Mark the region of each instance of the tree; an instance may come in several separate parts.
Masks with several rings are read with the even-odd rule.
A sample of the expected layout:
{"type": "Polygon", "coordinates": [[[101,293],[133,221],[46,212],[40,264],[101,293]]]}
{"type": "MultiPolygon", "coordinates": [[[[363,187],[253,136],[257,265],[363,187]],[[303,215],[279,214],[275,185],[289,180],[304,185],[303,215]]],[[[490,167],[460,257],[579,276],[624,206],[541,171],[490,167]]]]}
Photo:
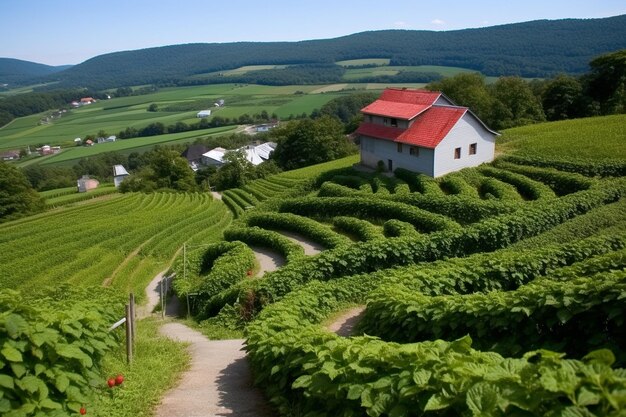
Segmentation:
{"type": "Polygon", "coordinates": [[[581,117],[585,115],[585,111],[583,89],[581,82],[576,78],[566,75],[560,75],[548,81],[542,93],[542,104],[547,120],[551,121],[581,117]]]}
{"type": "Polygon", "coordinates": [[[305,119],[287,124],[271,130],[272,137],[276,140],[277,146],[272,158],[277,161],[278,165],[284,169],[294,169],[343,157],[356,152],[356,147],[348,142],[343,132],[343,125],[336,119],[328,116],[324,116],[316,120],[305,119]]]}
{"type": "Polygon", "coordinates": [[[493,118],[492,127],[496,129],[501,129],[533,123],[546,120],[540,103],[533,93],[529,85],[521,77],[500,77],[491,88],[491,92],[494,99],[491,113],[493,118]]]}
{"type": "Polygon", "coordinates": [[[194,172],[189,166],[186,159],[182,158],[178,152],[170,149],[162,148],[156,148],[138,159],[146,162],[144,166],[137,172],[132,174],[123,181],[120,187],[120,192],[137,191],[149,192],[163,189],[169,189],[181,191],[197,191],[197,185],[194,178],[194,172]]]}
{"type": "Polygon", "coordinates": [[[489,126],[494,125],[494,120],[492,116],[493,98],[488,90],[483,76],[478,73],[461,73],[452,77],[428,84],[426,88],[432,91],[441,91],[458,105],[468,107],[483,121],[489,126]]]}
{"type": "Polygon", "coordinates": [[[626,48],[622,50],[600,56],[590,62],[591,72],[586,78],[587,93],[592,99],[600,104],[600,109],[602,114],[620,113],[626,113],[626,48]]]}
{"type": "Polygon", "coordinates": [[[155,103],[153,103],[149,105],[147,109],[148,112],[157,112],[158,110],[158,105],[155,103]]]}
{"type": "Polygon", "coordinates": [[[242,150],[237,150],[233,151],[230,151],[225,154],[223,159],[225,162],[211,178],[211,184],[216,187],[217,190],[221,190],[238,187],[244,185],[249,181],[256,178],[254,165],[247,160],[245,152],[242,150]]]}
{"type": "Polygon", "coordinates": [[[0,222],[8,221],[17,218],[42,211],[45,207],[44,201],[38,193],[34,190],[24,174],[17,168],[4,162],[0,162],[0,222]]]}

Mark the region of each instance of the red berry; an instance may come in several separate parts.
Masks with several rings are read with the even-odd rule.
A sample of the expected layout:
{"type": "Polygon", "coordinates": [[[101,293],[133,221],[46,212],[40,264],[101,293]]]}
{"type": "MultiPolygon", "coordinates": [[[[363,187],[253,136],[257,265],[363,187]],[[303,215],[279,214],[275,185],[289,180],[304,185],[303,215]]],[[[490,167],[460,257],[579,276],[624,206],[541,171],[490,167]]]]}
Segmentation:
{"type": "Polygon", "coordinates": [[[85,408],[86,407],[81,407],[79,411],[81,415],[85,415],[87,412],[85,408]]]}
{"type": "Polygon", "coordinates": [[[115,386],[116,384],[116,379],[114,378],[109,378],[107,381],[108,386],[111,388],[115,386]]]}
{"type": "Polygon", "coordinates": [[[248,276],[251,276],[252,275],[252,271],[250,270],[248,270],[247,273],[248,276]]]}
{"type": "Polygon", "coordinates": [[[120,385],[124,382],[124,378],[123,375],[119,374],[121,375],[117,375],[115,379],[115,383],[116,385],[120,385]]]}

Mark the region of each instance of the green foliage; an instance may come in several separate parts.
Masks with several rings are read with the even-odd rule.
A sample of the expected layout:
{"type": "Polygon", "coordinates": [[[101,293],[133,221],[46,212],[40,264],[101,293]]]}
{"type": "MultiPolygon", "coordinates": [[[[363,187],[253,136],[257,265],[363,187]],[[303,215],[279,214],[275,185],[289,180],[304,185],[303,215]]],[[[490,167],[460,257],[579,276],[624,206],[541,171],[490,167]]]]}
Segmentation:
{"type": "Polygon", "coordinates": [[[500,77],[491,87],[491,93],[495,100],[492,111],[494,121],[493,128],[498,129],[504,129],[510,127],[530,124],[545,121],[545,117],[544,112],[538,98],[534,96],[527,82],[519,77],[500,77]]]}
{"type": "Polygon", "coordinates": [[[587,162],[572,160],[556,159],[536,157],[528,157],[516,155],[507,155],[500,158],[501,161],[508,162],[519,165],[527,165],[548,168],[553,168],[562,171],[576,173],[591,177],[596,176],[604,177],[609,176],[626,176],[626,162],[618,160],[587,161],[587,162]]]}
{"type": "Polygon", "coordinates": [[[622,49],[615,52],[600,56],[592,60],[589,64],[591,68],[591,72],[588,77],[588,94],[595,100],[600,103],[600,108],[601,114],[622,113],[626,112],[626,49],[622,49]]]}
{"type": "Polygon", "coordinates": [[[232,227],[224,231],[224,239],[231,241],[238,240],[243,242],[252,246],[259,246],[268,248],[277,252],[290,262],[300,258],[304,256],[304,252],[301,245],[293,242],[287,238],[276,232],[267,230],[255,226],[251,227],[232,227]]]}
{"type": "Polygon", "coordinates": [[[283,169],[295,169],[344,157],[356,152],[356,148],[348,142],[343,133],[343,127],[339,121],[330,117],[322,117],[315,120],[304,120],[286,124],[272,130],[271,136],[278,144],[272,156],[283,169]]]}
{"type": "Polygon", "coordinates": [[[429,212],[406,204],[378,199],[366,199],[354,197],[329,197],[321,198],[306,197],[294,199],[285,200],[280,203],[279,211],[311,216],[322,214],[326,216],[334,216],[349,215],[368,220],[385,220],[393,218],[412,223],[419,231],[428,232],[443,230],[454,230],[459,228],[458,224],[452,220],[442,215],[429,212]]]}
{"type": "Polygon", "coordinates": [[[6,416],[29,416],[42,415],[59,416],[78,411],[81,405],[93,402],[95,389],[103,379],[100,371],[103,357],[110,349],[119,348],[120,343],[107,328],[123,315],[123,303],[118,294],[96,288],[75,290],[67,286],[62,286],[45,298],[37,299],[27,299],[15,291],[7,290],[0,291],[0,339],[3,343],[0,353],[0,412],[6,416]]]}
{"type": "Polygon", "coordinates": [[[0,223],[42,211],[44,207],[44,201],[31,186],[24,174],[16,167],[0,161],[0,223]]]}
{"type": "Polygon", "coordinates": [[[148,161],[148,165],[144,167],[138,172],[130,175],[120,184],[120,191],[124,193],[135,191],[152,192],[167,189],[181,191],[195,191],[197,188],[193,172],[186,159],[182,158],[178,152],[162,148],[156,148],[147,155],[148,161]]]}
{"type": "Polygon", "coordinates": [[[481,174],[499,179],[516,187],[516,191],[526,200],[535,200],[551,198],[557,197],[550,187],[541,182],[533,180],[523,175],[512,172],[490,167],[480,167],[479,170],[481,174]]]}
{"type": "MultiPolygon", "coordinates": [[[[610,272],[603,268],[624,269],[625,252],[610,255],[612,261],[607,266],[595,261],[593,271],[587,270],[584,277],[568,274],[565,281],[562,274],[559,281],[550,280],[551,276],[522,286],[511,292],[492,291],[486,294],[446,295],[431,297],[412,291],[401,285],[383,285],[368,297],[368,310],[363,322],[365,332],[405,343],[438,339],[450,340],[470,334],[477,349],[494,351],[507,356],[515,356],[529,350],[548,349],[566,352],[568,356],[581,358],[591,349],[608,348],[616,352],[623,352],[623,304],[618,301],[623,290],[625,277],[624,272],[610,272]],[[603,332],[598,332],[595,323],[605,323],[603,332]]],[[[621,364],[626,357],[620,357],[621,364]]]]}
{"type": "Polygon", "coordinates": [[[246,216],[245,221],[248,226],[256,226],[267,229],[271,229],[279,231],[286,231],[298,233],[313,241],[318,243],[328,248],[332,248],[351,243],[349,239],[332,231],[329,227],[309,218],[287,213],[263,213],[253,214],[246,216]]]}
{"type": "Polygon", "coordinates": [[[361,241],[368,241],[385,238],[384,236],[379,228],[375,226],[370,222],[352,217],[344,216],[333,217],[332,221],[335,229],[354,237],[361,241]]]}

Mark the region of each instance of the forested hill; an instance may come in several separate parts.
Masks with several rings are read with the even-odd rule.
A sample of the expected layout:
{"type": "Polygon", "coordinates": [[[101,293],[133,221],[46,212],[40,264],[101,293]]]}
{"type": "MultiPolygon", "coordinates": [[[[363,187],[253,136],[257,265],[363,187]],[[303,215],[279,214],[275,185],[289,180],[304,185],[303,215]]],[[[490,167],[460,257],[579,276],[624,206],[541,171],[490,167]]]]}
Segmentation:
{"type": "Polygon", "coordinates": [[[43,76],[64,70],[68,68],[68,66],[53,66],[15,59],[9,58],[0,58],[0,84],[19,84],[37,77],[43,76]]]}
{"type": "Polygon", "coordinates": [[[431,31],[386,30],[360,33],[333,39],[295,42],[248,42],[213,44],[187,44],[113,53],[95,57],[67,70],[48,77],[60,81],[63,86],[83,86],[95,88],[105,88],[152,83],[177,82],[191,75],[225,70],[247,65],[329,63],[341,60],[364,58],[391,58],[391,65],[439,65],[463,67],[478,70],[487,75],[518,75],[532,77],[545,77],[560,73],[581,73],[586,71],[588,62],[600,54],[626,48],[626,15],[599,19],[570,19],[550,21],[544,20],[474,29],[437,32],[431,31]]]}

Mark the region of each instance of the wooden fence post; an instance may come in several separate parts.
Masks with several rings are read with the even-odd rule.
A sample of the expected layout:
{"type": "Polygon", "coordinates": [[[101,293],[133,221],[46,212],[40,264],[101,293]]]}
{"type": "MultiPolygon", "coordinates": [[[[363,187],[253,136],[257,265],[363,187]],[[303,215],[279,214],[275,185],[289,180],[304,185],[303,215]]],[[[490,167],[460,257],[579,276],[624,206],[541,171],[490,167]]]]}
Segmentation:
{"type": "Polygon", "coordinates": [[[131,317],[131,337],[134,344],[135,336],[135,323],[136,325],[135,318],[136,314],[135,307],[135,300],[134,293],[130,293],[129,298],[130,309],[131,317]]]}
{"type": "Polygon", "coordinates": [[[132,328],[132,324],[131,309],[130,304],[126,304],[126,339],[127,361],[129,365],[132,361],[133,357],[133,351],[132,328]]]}

